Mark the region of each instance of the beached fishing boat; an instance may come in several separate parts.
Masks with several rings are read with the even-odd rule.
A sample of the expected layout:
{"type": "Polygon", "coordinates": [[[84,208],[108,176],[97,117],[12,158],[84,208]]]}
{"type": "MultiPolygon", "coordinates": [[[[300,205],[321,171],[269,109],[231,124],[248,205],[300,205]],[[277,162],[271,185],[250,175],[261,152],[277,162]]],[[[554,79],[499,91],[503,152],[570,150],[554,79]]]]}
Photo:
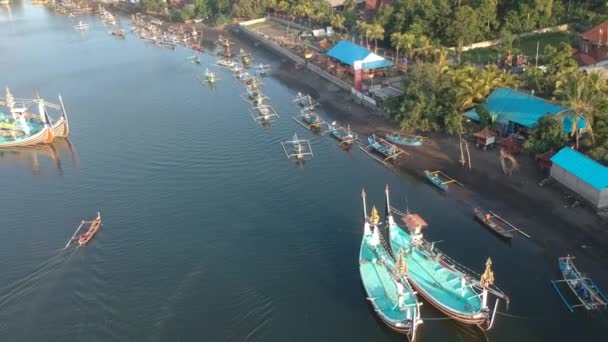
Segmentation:
{"type": "Polygon", "coordinates": [[[492,329],[500,299],[504,300],[508,303],[510,298],[494,285],[495,278],[491,268],[492,264],[491,259],[487,258],[485,271],[478,279],[472,272],[435,248],[433,244],[424,239],[422,232],[428,225],[420,215],[408,212],[401,213],[390,206],[388,185],[385,190],[387,208],[389,208],[388,220],[390,245],[394,255],[398,254],[401,249],[405,252],[405,259],[408,270],[408,279],[415,291],[445,315],[462,323],[476,325],[483,330],[492,329]],[[402,215],[402,220],[406,227],[406,231],[397,225],[392,215],[393,212],[402,215]],[[493,305],[488,303],[491,295],[497,298],[493,305]]]}
{"type": "Polygon", "coordinates": [[[312,149],[309,140],[305,139],[299,139],[295,132],[292,139],[293,140],[280,142],[288,159],[292,159],[298,161],[302,161],[312,159],[313,155],[312,149]]]}
{"type": "Polygon", "coordinates": [[[606,309],[608,306],[608,299],[589,277],[580,272],[573,263],[574,257],[568,256],[558,258],[559,267],[563,278],[560,280],[552,281],[553,286],[564,303],[571,312],[574,312],[574,308],[578,307],[582,307],[588,310],[595,310],[606,309]],[[566,283],[577,299],[578,304],[571,304],[560,290],[558,284],[566,283]]]}
{"type": "Polygon", "coordinates": [[[368,143],[369,145],[365,147],[361,147],[361,149],[369,153],[371,149],[377,152],[384,157],[383,162],[390,160],[394,160],[398,156],[404,152],[399,150],[396,146],[377,136],[374,134],[368,138],[368,143]]]}
{"type": "Polygon", "coordinates": [[[477,220],[487,228],[501,237],[505,239],[511,239],[513,236],[513,229],[508,228],[501,220],[496,219],[492,213],[482,211],[480,208],[474,208],[474,215],[477,220]]]}
{"type": "Polygon", "coordinates": [[[422,144],[422,137],[418,136],[410,135],[405,135],[395,132],[391,132],[393,133],[387,133],[385,136],[387,141],[388,141],[395,144],[405,146],[421,146],[422,144]]]}
{"type": "Polygon", "coordinates": [[[68,248],[72,242],[77,240],[80,247],[81,246],[86,245],[94,236],[102,226],[102,222],[101,217],[99,211],[97,216],[94,220],[88,221],[82,221],[72,236],[68,241],[64,249],[68,248]],[[77,237],[78,232],[88,223],[88,228],[85,233],[81,234],[77,237]]]}
{"type": "Polygon", "coordinates": [[[448,191],[448,185],[453,183],[458,185],[463,186],[460,182],[448,176],[444,173],[440,171],[430,171],[426,170],[424,171],[426,179],[430,181],[434,185],[440,189],[444,191],[448,191]]]}
{"type": "Polygon", "coordinates": [[[357,135],[351,131],[350,126],[345,127],[337,125],[336,120],[329,125],[329,129],[328,131],[331,137],[332,137],[338,141],[340,145],[346,148],[350,147],[353,143],[357,141],[357,135]]]}
{"type": "Polygon", "coordinates": [[[379,229],[380,219],[375,206],[372,210],[371,215],[367,216],[365,197],[365,191],[362,191],[364,218],[363,236],[360,248],[359,265],[361,280],[365,289],[368,300],[383,323],[396,332],[406,335],[409,341],[415,341],[417,327],[423,322],[420,318],[420,308],[421,304],[418,300],[415,292],[407,280],[408,272],[403,250],[394,261],[382,242],[382,236],[379,229]]]}

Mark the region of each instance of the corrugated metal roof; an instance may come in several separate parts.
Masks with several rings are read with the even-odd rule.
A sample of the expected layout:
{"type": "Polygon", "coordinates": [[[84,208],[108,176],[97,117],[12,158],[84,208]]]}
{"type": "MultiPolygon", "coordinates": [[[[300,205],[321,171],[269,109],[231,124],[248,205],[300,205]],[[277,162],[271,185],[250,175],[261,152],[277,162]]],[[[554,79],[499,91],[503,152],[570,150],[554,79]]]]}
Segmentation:
{"type": "MultiPolygon", "coordinates": [[[[505,88],[497,88],[487,97],[483,104],[493,116],[496,116],[499,124],[505,125],[510,121],[526,127],[530,128],[537,124],[541,117],[550,114],[557,114],[570,109],[534,96],[511,89],[505,88]]],[[[572,119],[568,117],[563,117],[564,131],[569,134],[572,129],[572,119]]],[[[464,113],[464,115],[478,122],[479,118],[474,108],[464,113]]],[[[586,124],[584,119],[579,119],[579,128],[584,128],[586,124]]]]}
{"type": "Polygon", "coordinates": [[[393,66],[393,63],[375,54],[369,50],[345,40],[342,40],[326,53],[331,57],[347,65],[352,66],[357,61],[363,61],[367,59],[372,61],[362,64],[362,69],[367,70],[393,66]]]}
{"type": "Polygon", "coordinates": [[[569,172],[598,190],[602,190],[608,187],[608,167],[604,166],[588,157],[568,147],[565,147],[551,158],[552,162],[569,172]]]}

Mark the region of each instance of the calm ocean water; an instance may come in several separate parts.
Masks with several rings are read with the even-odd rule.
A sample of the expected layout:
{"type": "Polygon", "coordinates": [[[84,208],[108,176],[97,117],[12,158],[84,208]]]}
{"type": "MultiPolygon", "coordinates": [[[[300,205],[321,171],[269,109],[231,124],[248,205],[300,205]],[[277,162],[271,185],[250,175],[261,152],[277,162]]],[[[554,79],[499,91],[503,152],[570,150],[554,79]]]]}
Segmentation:
{"type": "MultiPolygon", "coordinates": [[[[95,17],[82,17],[92,28],[84,33],[73,31],[74,20],[19,1],[9,9],[0,8],[0,86],[10,86],[16,97],[32,97],[35,90],[53,102],[61,91],[73,126],[70,141],[31,150],[0,151],[0,341],[398,341],[404,338],[389,331],[376,319],[365,298],[359,278],[357,259],[362,229],[359,191],[366,187],[369,205],[382,206],[384,184],[391,185],[393,205],[404,208],[407,193],[410,209],[422,214],[431,225],[427,233],[429,240],[443,240],[440,246],[455,258],[480,271],[487,257],[492,256],[497,282],[513,299],[508,311],[504,304],[499,310],[518,317],[501,316],[487,337],[481,331],[446,320],[427,319],[420,332],[420,341],[595,341],[603,339],[608,325],[606,316],[567,313],[548,282],[558,276],[555,255],[518,236],[509,247],[472,221],[470,207],[438,193],[426,184],[382,167],[354,148],[350,153],[300,127],[290,117],[295,111],[290,101],[297,92],[272,77],[264,78],[265,90],[281,119],[266,129],[253,121],[240,95],[244,90],[225,69],[218,69],[220,80],[214,89],[201,86],[194,76],[216,60],[212,55],[202,55],[203,67],[185,61],[193,53],[180,47],[173,51],[149,45],[129,34],[126,40],[115,39],[95,17]],[[105,225],[87,248],[63,250],[66,241],[82,219],[90,219],[100,209],[105,225]],[[296,133],[311,140],[315,158],[300,167],[287,161],[279,143],[296,133]]],[[[423,305],[422,318],[443,318],[428,304],[423,305]]],[[[254,51],[256,61],[278,65],[268,54],[254,51]]],[[[600,269],[591,260],[579,259],[581,269],[600,269]]],[[[596,275],[599,284],[608,284],[606,274],[596,275]]],[[[319,111],[330,120],[332,114],[319,111]]]]}

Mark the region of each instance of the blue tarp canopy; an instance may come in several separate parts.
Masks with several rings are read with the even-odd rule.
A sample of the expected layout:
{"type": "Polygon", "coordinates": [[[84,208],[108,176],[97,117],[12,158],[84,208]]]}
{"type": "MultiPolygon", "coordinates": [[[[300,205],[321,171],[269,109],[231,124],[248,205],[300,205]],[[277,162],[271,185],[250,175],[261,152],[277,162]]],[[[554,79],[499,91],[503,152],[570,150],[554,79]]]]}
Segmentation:
{"type": "MultiPolygon", "coordinates": [[[[533,127],[542,117],[548,114],[557,114],[571,109],[558,105],[537,97],[511,89],[505,88],[496,88],[482,104],[487,108],[491,115],[496,117],[496,121],[501,125],[506,126],[511,122],[529,128],[533,127]]],[[[567,133],[571,133],[573,120],[571,117],[564,116],[563,120],[564,130],[567,133]]],[[[479,117],[474,108],[463,114],[474,121],[479,121],[479,117]]],[[[578,128],[584,128],[586,124],[584,119],[579,119],[578,128]]]]}
{"type": "Polygon", "coordinates": [[[362,70],[369,70],[390,67],[394,64],[392,62],[382,57],[377,55],[369,50],[345,40],[342,40],[326,53],[330,57],[337,60],[342,63],[350,66],[354,66],[355,62],[362,62],[362,70]]]}
{"type": "Polygon", "coordinates": [[[552,163],[559,166],[570,173],[592,186],[594,188],[601,191],[608,186],[608,167],[604,166],[588,157],[568,147],[565,147],[551,158],[552,163]]]}

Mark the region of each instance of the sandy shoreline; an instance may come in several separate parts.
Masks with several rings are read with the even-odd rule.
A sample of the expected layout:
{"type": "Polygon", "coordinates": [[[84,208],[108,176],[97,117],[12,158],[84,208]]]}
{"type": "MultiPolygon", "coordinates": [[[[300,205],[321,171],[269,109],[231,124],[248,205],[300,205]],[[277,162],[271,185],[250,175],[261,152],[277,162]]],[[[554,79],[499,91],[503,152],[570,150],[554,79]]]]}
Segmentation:
{"type": "MultiPolygon", "coordinates": [[[[452,186],[446,195],[466,206],[470,206],[471,212],[475,206],[493,210],[532,236],[533,240],[544,248],[546,253],[553,258],[567,253],[584,254],[598,262],[608,258],[608,223],[585,205],[575,208],[569,207],[572,201],[558,185],[553,183],[540,187],[537,183],[545,177],[538,169],[532,157],[524,153],[516,157],[520,165],[519,169],[509,176],[504,175],[500,166],[498,149],[483,151],[475,147],[473,141],[469,141],[472,163],[472,170],[462,167],[458,161],[460,153],[457,137],[440,134],[429,134],[422,147],[405,149],[409,154],[394,164],[396,169],[425,181],[423,172],[425,169],[442,171],[464,184],[464,188],[452,186]]],[[[320,102],[330,121],[336,120],[342,124],[350,123],[352,129],[362,137],[375,133],[398,130],[398,125],[389,121],[373,111],[354,102],[350,95],[329,82],[304,69],[299,70],[295,68],[294,64],[284,60],[281,67],[273,72],[272,76],[293,87],[310,94],[320,102]]],[[[245,45],[254,46],[248,39],[243,39],[245,45]]],[[[525,238],[517,233],[515,240],[525,238]]],[[[608,263],[601,266],[608,272],[608,263]]],[[[434,189],[429,185],[430,192],[434,189]]]]}

